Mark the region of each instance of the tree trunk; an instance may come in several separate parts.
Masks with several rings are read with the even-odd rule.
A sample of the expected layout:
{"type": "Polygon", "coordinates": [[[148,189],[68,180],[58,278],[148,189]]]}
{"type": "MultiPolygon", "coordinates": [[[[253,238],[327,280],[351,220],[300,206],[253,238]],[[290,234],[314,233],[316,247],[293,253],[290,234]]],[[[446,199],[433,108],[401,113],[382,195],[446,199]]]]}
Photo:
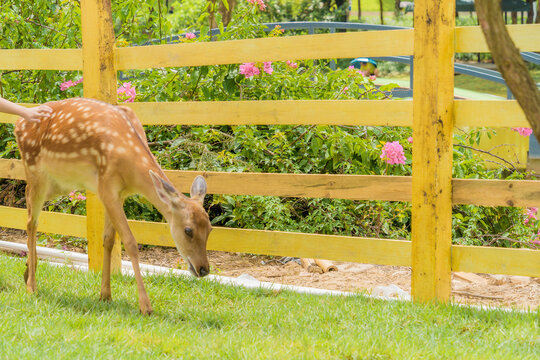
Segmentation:
{"type": "Polygon", "coordinates": [[[381,0],[379,0],[380,10],[380,20],[382,25],[384,25],[383,12],[383,1],[381,0]]]}
{"type": "Polygon", "coordinates": [[[512,24],[517,24],[518,22],[518,16],[517,12],[513,11],[512,13],[511,11],[511,18],[512,24]]]}
{"type": "Polygon", "coordinates": [[[362,14],[361,7],[361,0],[357,0],[358,8],[358,19],[360,22],[362,14]]]}
{"type": "Polygon", "coordinates": [[[399,17],[401,13],[401,9],[400,6],[401,0],[395,0],[395,6],[394,11],[396,19],[397,18],[399,17]]]}
{"type": "Polygon", "coordinates": [[[236,0],[229,0],[228,3],[229,9],[227,10],[222,0],[213,0],[208,0],[212,3],[208,9],[209,15],[209,21],[210,29],[217,28],[218,26],[215,16],[215,13],[218,12],[221,14],[222,22],[224,27],[228,26],[229,23],[232,17],[232,13],[234,9],[236,4],[236,0]],[[216,6],[216,1],[220,4],[216,6]]]}
{"type": "Polygon", "coordinates": [[[480,25],[484,34],[486,41],[498,68],[524,113],[533,130],[535,136],[540,142],[540,93],[534,80],[530,74],[525,63],[507,30],[501,15],[501,8],[499,0],[476,0],[476,9],[480,25]]]}
{"type": "Polygon", "coordinates": [[[534,4],[534,0],[527,0],[528,6],[527,14],[527,18],[526,23],[528,24],[532,24],[533,22],[534,12],[533,8],[534,4]]]}
{"type": "Polygon", "coordinates": [[[537,7],[536,18],[535,23],[540,24],[540,0],[537,0],[537,7]]]}

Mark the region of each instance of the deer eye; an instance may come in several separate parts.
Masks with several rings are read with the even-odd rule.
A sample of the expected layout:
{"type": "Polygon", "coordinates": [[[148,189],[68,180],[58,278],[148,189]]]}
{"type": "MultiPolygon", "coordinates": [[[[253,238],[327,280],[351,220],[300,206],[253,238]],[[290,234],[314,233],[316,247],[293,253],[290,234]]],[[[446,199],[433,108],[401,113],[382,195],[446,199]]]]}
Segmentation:
{"type": "Polygon", "coordinates": [[[191,238],[193,237],[193,232],[192,228],[188,227],[186,227],[184,231],[187,236],[191,238]]]}

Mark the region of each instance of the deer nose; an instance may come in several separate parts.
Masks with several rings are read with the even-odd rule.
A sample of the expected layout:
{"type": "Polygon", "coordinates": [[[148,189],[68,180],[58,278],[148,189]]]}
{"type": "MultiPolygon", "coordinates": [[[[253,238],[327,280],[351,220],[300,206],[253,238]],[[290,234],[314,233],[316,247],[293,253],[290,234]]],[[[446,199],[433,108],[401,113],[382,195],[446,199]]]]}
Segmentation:
{"type": "Polygon", "coordinates": [[[201,266],[199,270],[199,273],[200,277],[203,277],[209,274],[209,269],[203,266],[201,266]]]}

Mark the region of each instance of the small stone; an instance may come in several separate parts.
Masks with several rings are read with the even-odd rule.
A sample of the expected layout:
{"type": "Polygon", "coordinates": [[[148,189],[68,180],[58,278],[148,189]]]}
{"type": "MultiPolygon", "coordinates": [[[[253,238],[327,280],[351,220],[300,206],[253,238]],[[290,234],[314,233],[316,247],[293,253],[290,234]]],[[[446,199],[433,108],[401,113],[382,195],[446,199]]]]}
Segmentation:
{"type": "Polygon", "coordinates": [[[238,276],[237,279],[250,282],[258,282],[258,280],[252,276],[245,273],[238,276]]]}
{"type": "Polygon", "coordinates": [[[371,294],[374,296],[378,296],[388,298],[396,298],[404,300],[410,300],[410,294],[402,289],[398,286],[394,284],[387,286],[377,286],[372,289],[371,294]]]}
{"type": "Polygon", "coordinates": [[[495,285],[502,285],[509,282],[508,276],[497,274],[499,275],[491,275],[490,284],[495,285]]]}

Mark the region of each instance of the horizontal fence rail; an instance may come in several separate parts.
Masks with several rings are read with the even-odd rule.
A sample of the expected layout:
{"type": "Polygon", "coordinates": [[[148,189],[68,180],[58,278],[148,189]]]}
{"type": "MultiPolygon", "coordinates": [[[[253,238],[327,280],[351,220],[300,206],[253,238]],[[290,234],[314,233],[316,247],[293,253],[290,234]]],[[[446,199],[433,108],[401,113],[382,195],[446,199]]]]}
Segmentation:
{"type": "MultiPolygon", "coordinates": [[[[329,260],[404,266],[411,266],[411,242],[403,240],[377,239],[345,236],[310,234],[272,231],[224,228],[216,227],[209,236],[208,250],[225,251],[282,256],[317,258],[324,258],[329,260]]],[[[540,276],[540,251],[521,249],[497,248],[452,245],[452,271],[459,271],[531,276],[540,276]]],[[[86,224],[84,216],[45,212],[41,213],[38,231],[86,238],[86,224]]],[[[174,247],[168,224],[129,220],[129,225],[140,244],[174,247]]],[[[0,206],[0,226],[18,229],[26,229],[27,209],[22,209],[0,206]]]]}
{"type": "MultiPolygon", "coordinates": [[[[287,125],[336,125],[369,126],[399,126],[408,127],[412,126],[412,100],[265,100],[263,101],[227,101],[136,103],[125,104],[134,110],[143,125],[287,125]]],[[[528,121],[516,100],[456,100],[454,104],[455,116],[455,127],[529,127],[528,121]]],[[[18,117],[0,113],[0,123],[14,123],[18,117]]]]}
{"type": "Polygon", "coordinates": [[[82,49],[0,49],[0,70],[59,70],[63,71],[76,70],[82,70],[83,66],[82,55],[82,49]]]}
{"type": "Polygon", "coordinates": [[[360,52],[364,56],[386,56],[409,55],[413,54],[413,29],[401,30],[357,32],[277,37],[254,39],[160,45],[141,46],[118,48],[116,52],[116,70],[141,69],[156,67],[191,66],[234,64],[249,62],[280,61],[303,59],[350,58],[357,57],[360,52]],[[363,44],[357,48],[350,44],[363,44]]]}
{"type": "MultiPolygon", "coordinates": [[[[233,64],[247,62],[280,61],[303,59],[374,57],[413,55],[413,29],[399,29],[309,35],[290,36],[271,38],[190,43],[128,47],[115,49],[116,70],[141,69],[160,67],[170,67],[233,64]],[[356,48],[349,44],[362,44],[356,48]]],[[[0,70],[82,70],[82,49],[0,49],[0,70]]],[[[467,26],[455,28],[455,52],[489,52],[480,27],[467,26]]],[[[540,51],[538,36],[540,24],[528,24],[526,25],[508,25],[509,32],[520,51],[540,51]]]]}
{"type": "MultiPolygon", "coordinates": [[[[357,175],[256,173],[208,172],[194,171],[165,170],[166,174],[174,185],[182,192],[189,193],[189,188],[194,178],[198,175],[204,176],[208,184],[208,193],[214,194],[272,196],[289,197],[320,198],[327,198],[359,200],[400,201],[411,202],[411,196],[412,176],[357,175]]],[[[468,204],[484,206],[540,207],[540,181],[529,180],[453,179],[453,204],[468,204]]],[[[21,160],[7,159],[0,159],[0,178],[24,180],[25,175],[21,160]]]]}

